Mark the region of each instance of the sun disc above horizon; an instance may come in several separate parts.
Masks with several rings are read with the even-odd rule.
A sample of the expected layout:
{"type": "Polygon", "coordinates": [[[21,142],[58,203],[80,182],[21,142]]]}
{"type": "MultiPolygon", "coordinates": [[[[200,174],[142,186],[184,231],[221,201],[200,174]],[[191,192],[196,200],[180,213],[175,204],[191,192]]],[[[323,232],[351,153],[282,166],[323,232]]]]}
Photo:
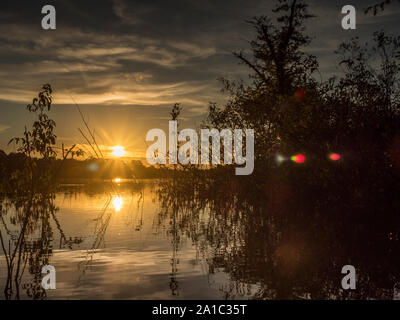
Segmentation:
{"type": "Polygon", "coordinates": [[[112,155],[116,157],[120,157],[124,156],[126,152],[123,146],[122,146],[116,145],[118,146],[115,146],[110,149],[114,150],[112,151],[112,155]]]}

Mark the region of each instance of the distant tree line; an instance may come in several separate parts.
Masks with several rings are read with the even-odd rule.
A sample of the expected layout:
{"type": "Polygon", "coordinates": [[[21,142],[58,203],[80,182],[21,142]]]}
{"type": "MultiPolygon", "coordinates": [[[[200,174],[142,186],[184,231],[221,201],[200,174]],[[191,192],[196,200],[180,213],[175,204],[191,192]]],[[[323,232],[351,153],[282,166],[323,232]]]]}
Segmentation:
{"type": "MultiPolygon", "coordinates": [[[[73,159],[42,159],[34,158],[35,167],[38,172],[42,172],[46,171],[50,172],[52,176],[57,176],[57,182],[65,180],[73,181],[79,179],[112,179],[117,178],[130,179],[134,178],[138,179],[157,178],[169,177],[171,170],[165,167],[160,167],[146,166],[139,160],[132,160],[128,161],[116,159],[87,159],[83,160],[73,159]]],[[[12,152],[7,155],[3,150],[0,150],[0,180],[4,188],[15,178],[16,173],[21,171],[25,166],[28,158],[22,153],[16,153],[12,152]]]]}

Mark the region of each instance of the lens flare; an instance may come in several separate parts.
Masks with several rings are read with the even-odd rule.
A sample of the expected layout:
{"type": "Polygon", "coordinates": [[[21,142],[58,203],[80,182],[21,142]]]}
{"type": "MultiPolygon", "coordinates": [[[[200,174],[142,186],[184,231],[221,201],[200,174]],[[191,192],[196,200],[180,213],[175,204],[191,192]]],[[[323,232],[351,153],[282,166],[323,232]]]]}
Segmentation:
{"type": "Polygon", "coordinates": [[[121,179],[119,178],[115,178],[113,181],[116,183],[120,183],[121,181],[121,179]]]}
{"type": "Polygon", "coordinates": [[[291,158],[290,158],[293,162],[298,163],[304,163],[306,161],[306,157],[305,156],[301,154],[296,154],[298,155],[291,156],[291,158]]]}
{"type": "Polygon", "coordinates": [[[303,101],[305,98],[306,93],[305,89],[301,88],[299,89],[295,92],[295,96],[298,101],[303,101]]]}
{"type": "Polygon", "coordinates": [[[329,159],[333,161],[337,161],[341,159],[341,155],[337,153],[332,153],[329,155],[329,159]]]}
{"type": "Polygon", "coordinates": [[[98,171],[99,167],[100,166],[96,163],[90,163],[88,166],[88,170],[94,172],[98,171]]]}
{"type": "Polygon", "coordinates": [[[275,162],[277,166],[278,164],[278,166],[283,162],[289,159],[287,159],[287,158],[278,153],[276,153],[275,156],[275,162]]]}

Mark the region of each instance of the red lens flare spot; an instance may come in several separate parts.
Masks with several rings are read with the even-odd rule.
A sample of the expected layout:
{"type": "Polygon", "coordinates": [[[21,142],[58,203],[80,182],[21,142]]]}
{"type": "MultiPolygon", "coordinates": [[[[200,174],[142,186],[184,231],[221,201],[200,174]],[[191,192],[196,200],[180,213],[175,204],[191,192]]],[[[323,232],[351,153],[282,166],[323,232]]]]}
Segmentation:
{"type": "Polygon", "coordinates": [[[292,156],[291,155],[291,160],[296,163],[304,163],[306,161],[306,157],[304,155],[300,154],[292,156]]]}
{"type": "Polygon", "coordinates": [[[341,159],[341,155],[337,153],[332,153],[329,155],[329,159],[333,161],[337,161],[341,159]]]}
{"type": "Polygon", "coordinates": [[[297,100],[302,101],[304,100],[306,93],[306,91],[302,88],[299,89],[295,92],[295,96],[297,100]]]}

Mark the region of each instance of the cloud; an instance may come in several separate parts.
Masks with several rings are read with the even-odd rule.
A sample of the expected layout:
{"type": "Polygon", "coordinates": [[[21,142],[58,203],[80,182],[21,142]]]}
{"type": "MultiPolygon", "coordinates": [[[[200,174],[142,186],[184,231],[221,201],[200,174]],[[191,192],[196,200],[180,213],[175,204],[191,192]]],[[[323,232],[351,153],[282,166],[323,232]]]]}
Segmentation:
{"type": "MultiPolygon", "coordinates": [[[[0,76],[7,78],[0,93],[0,98],[4,100],[28,103],[35,95],[41,84],[50,82],[55,89],[54,102],[64,104],[71,103],[71,96],[81,104],[157,105],[179,101],[191,105],[208,103],[200,97],[206,97],[215,90],[209,80],[203,82],[198,80],[178,81],[173,75],[167,80],[156,79],[157,75],[170,73],[179,68],[186,69],[188,76],[192,65],[217,53],[214,47],[203,47],[199,44],[179,41],[166,44],[150,39],[129,35],[124,35],[117,37],[91,32],[84,32],[75,28],[66,29],[54,36],[42,33],[37,36],[30,26],[8,25],[10,32],[5,32],[4,27],[0,27],[0,55],[21,55],[23,60],[9,60],[1,66],[0,76]],[[136,67],[144,70],[139,72],[135,71],[136,67]],[[42,79],[40,83],[31,81],[42,79]]],[[[218,83],[211,79],[215,86],[218,83]]]]}
{"type": "Polygon", "coordinates": [[[4,124],[0,124],[0,133],[4,132],[5,131],[11,127],[9,126],[4,124]]]}
{"type": "Polygon", "coordinates": [[[147,5],[149,4],[137,3],[133,6],[127,2],[123,0],[113,0],[113,10],[114,14],[118,17],[123,24],[130,25],[134,25],[144,21],[140,18],[143,14],[152,12],[154,9],[154,7],[147,5]]]}
{"type": "MultiPolygon", "coordinates": [[[[223,103],[227,97],[218,92],[222,85],[215,80],[221,76],[231,79],[246,78],[249,71],[245,66],[239,65],[230,52],[249,49],[248,41],[254,38],[254,30],[244,21],[256,15],[269,14],[274,2],[259,0],[250,0],[245,3],[241,0],[202,0],[155,0],[150,3],[137,0],[81,1],[75,0],[57,1],[57,30],[45,31],[40,28],[40,7],[36,2],[20,0],[0,5],[0,100],[0,117],[12,127],[6,134],[13,135],[12,130],[22,127],[26,120],[19,111],[34,98],[44,83],[50,83],[54,90],[54,103],[59,106],[57,128],[65,137],[72,136],[71,121],[62,122],[69,117],[74,117],[71,107],[75,101],[84,108],[93,109],[92,119],[97,116],[96,128],[103,129],[105,133],[122,128],[128,133],[133,126],[162,125],[168,118],[168,110],[173,103],[181,102],[184,108],[183,122],[189,126],[201,120],[210,101],[223,103]]],[[[357,31],[342,31],[340,10],[345,1],[314,0],[310,2],[310,12],[317,15],[307,27],[307,32],[316,37],[307,51],[318,56],[323,79],[337,72],[334,51],[340,42],[355,36],[370,36],[373,31],[384,27],[392,32],[397,31],[396,16],[398,8],[394,5],[388,6],[384,13],[376,17],[365,17],[360,11],[367,5],[359,0],[354,0],[358,15],[357,31]]],[[[139,139],[133,150],[144,144],[140,133],[139,139]]],[[[0,132],[7,130],[6,126],[0,128],[0,132]]]]}

